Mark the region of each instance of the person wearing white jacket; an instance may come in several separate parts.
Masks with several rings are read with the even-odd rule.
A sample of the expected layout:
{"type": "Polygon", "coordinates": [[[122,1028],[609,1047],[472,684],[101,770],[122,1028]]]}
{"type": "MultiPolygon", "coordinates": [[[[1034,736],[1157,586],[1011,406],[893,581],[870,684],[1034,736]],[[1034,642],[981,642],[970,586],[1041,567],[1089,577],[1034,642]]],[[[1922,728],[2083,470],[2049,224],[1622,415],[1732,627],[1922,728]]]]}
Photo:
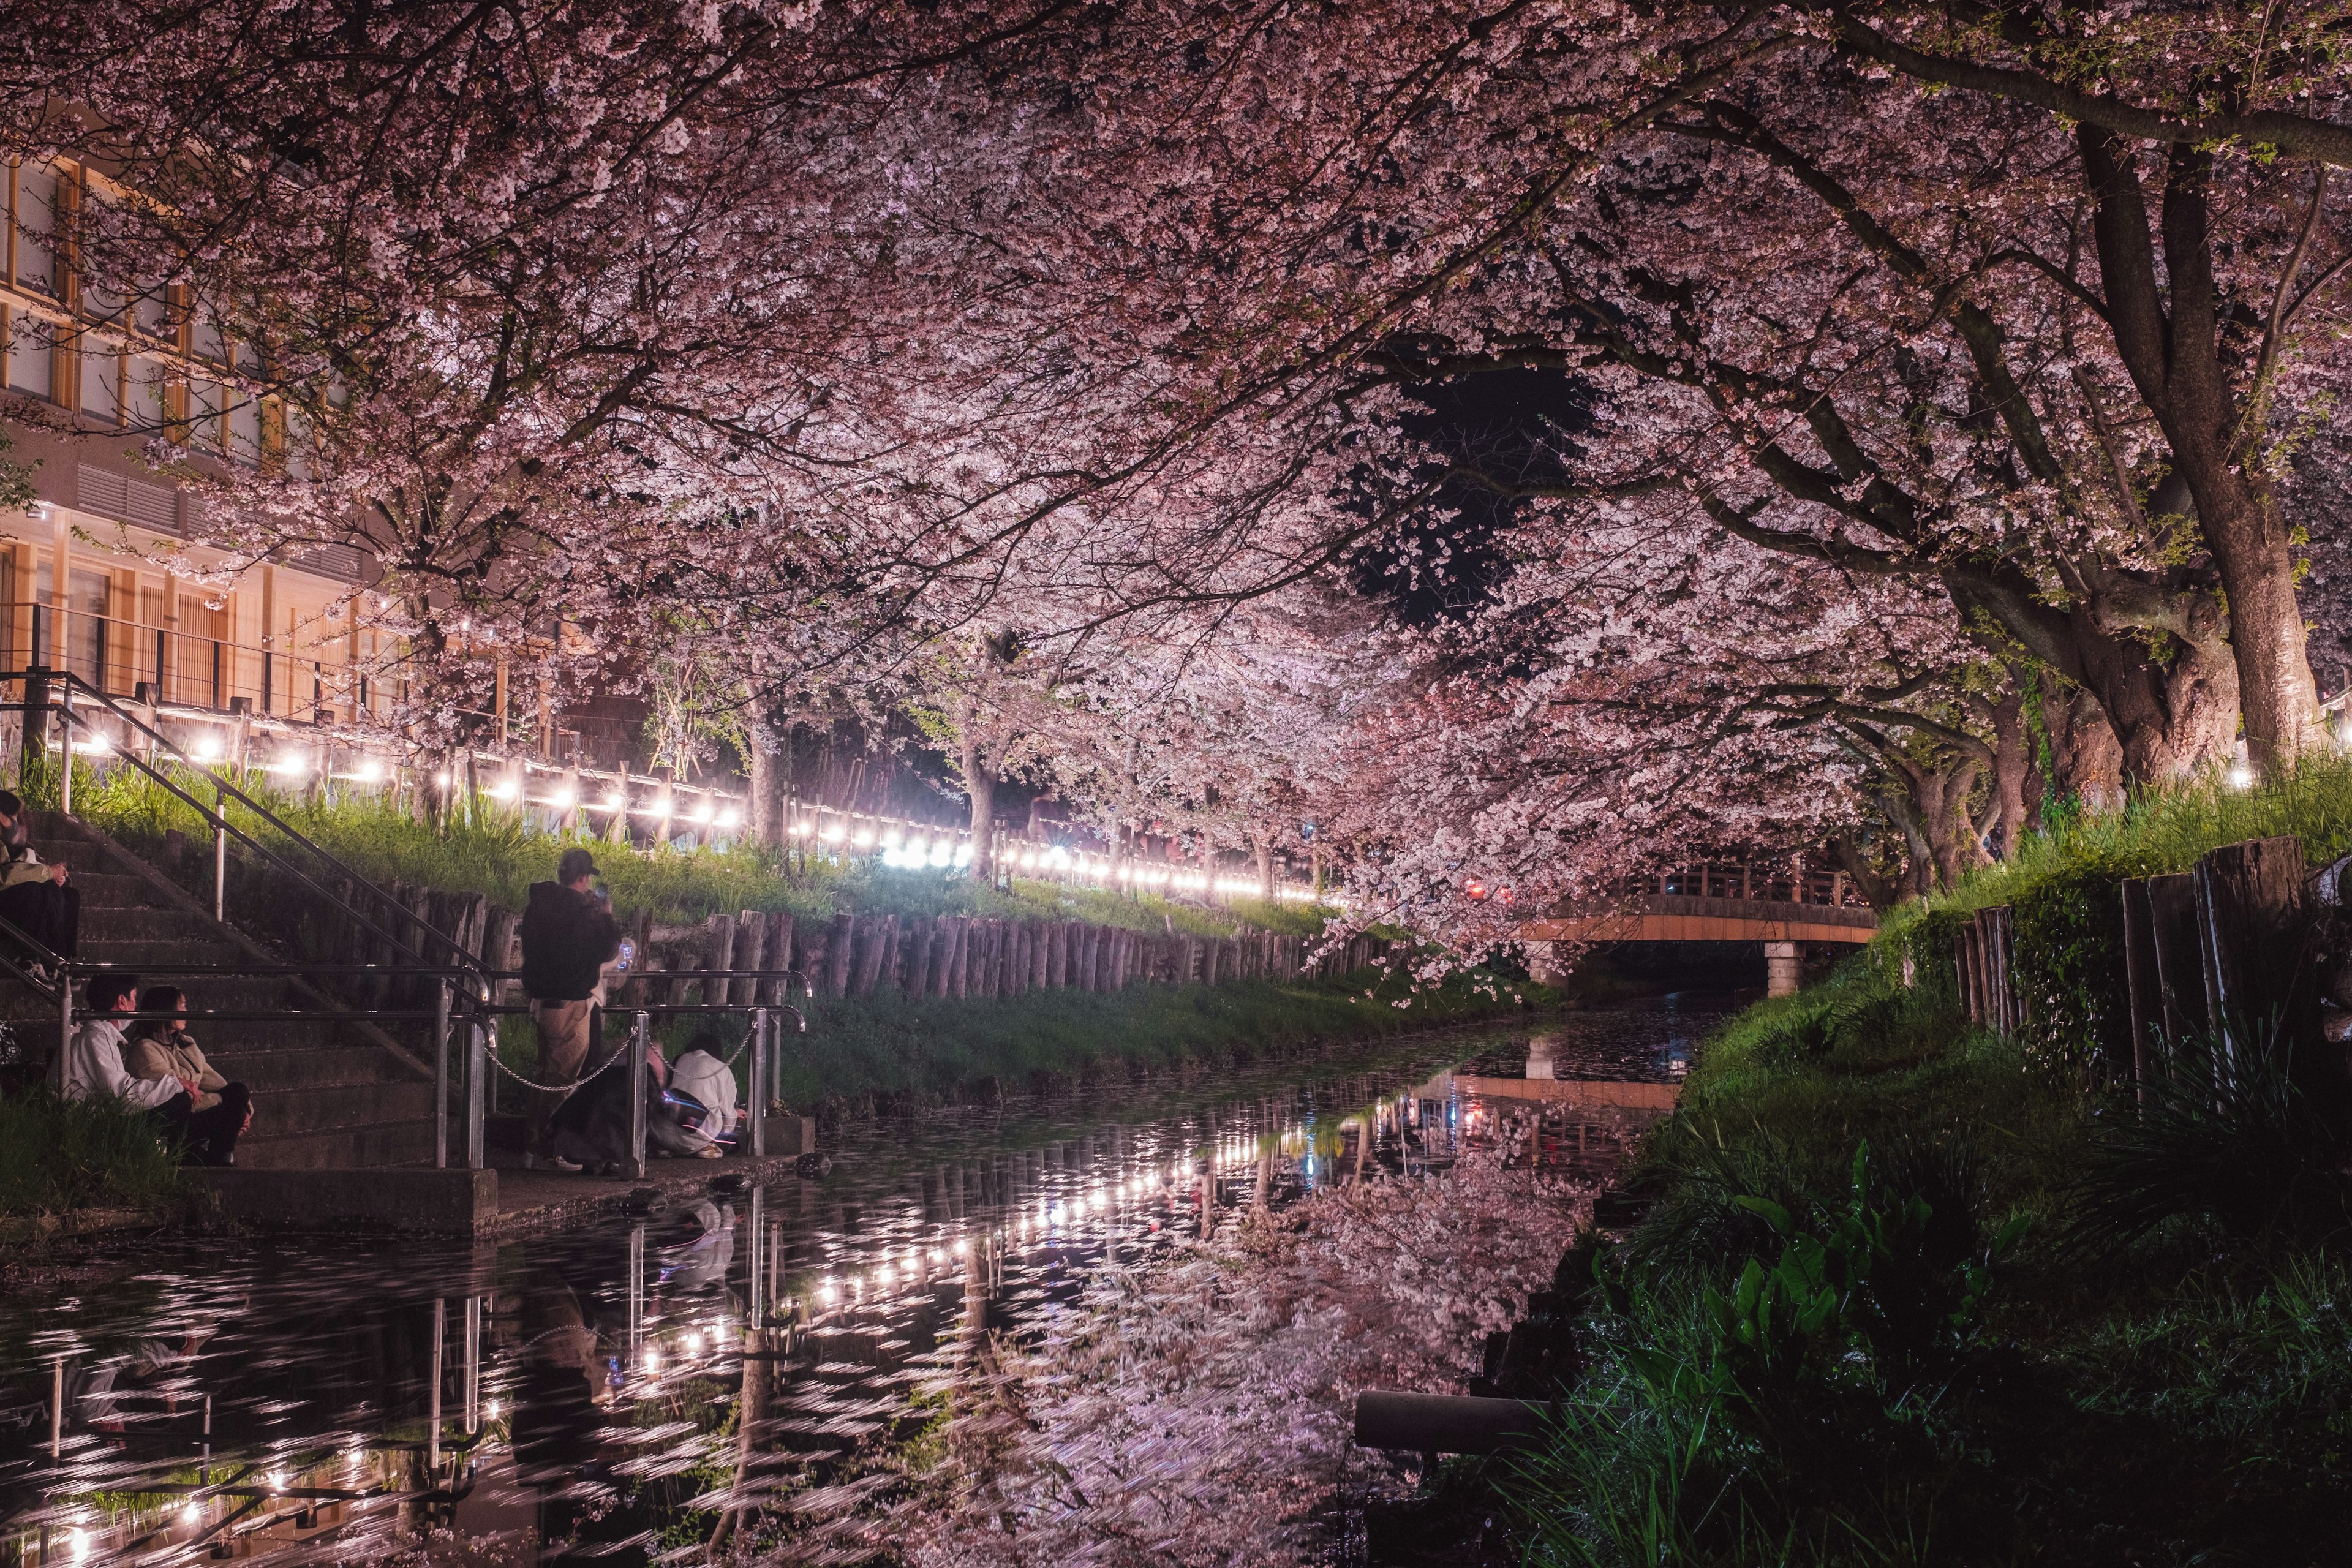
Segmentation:
{"type": "Polygon", "coordinates": [[[731,1070],[717,1054],[719,1047],[716,1036],[708,1032],[698,1034],[671,1068],[669,1088],[692,1097],[703,1109],[702,1113],[681,1112],[680,1122],[698,1156],[714,1159],[723,1154],[721,1144],[734,1141],[740,1119],[738,1108],[738,1089],[731,1070]]]}
{"type": "Polygon", "coordinates": [[[50,1066],[50,1085],[66,1099],[115,1098],[132,1110],[161,1110],[175,1097],[194,1094],[196,1087],[176,1079],[140,1079],[128,1073],[122,1059],[123,1030],[116,1016],[133,1010],[139,983],[135,977],[105,974],[91,980],[89,986],[85,1019],[50,1066]]]}
{"type": "Polygon", "coordinates": [[[48,1081],[62,1097],[69,1099],[112,1098],[129,1110],[145,1112],[179,1145],[186,1163],[212,1165],[233,1164],[235,1142],[250,1121],[250,1103],[242,1085],[227,1085],[218,1104],[201,1112],[194,1109],[202,1083],[184,1078],[138,1079],[128,1072],[122,1060],[123,1031],[118,1019],[134,1010],[139,984],[135,977],[105,973],[90,981],[86,999],[86,1020],[51,1065],[48,1081]]]}

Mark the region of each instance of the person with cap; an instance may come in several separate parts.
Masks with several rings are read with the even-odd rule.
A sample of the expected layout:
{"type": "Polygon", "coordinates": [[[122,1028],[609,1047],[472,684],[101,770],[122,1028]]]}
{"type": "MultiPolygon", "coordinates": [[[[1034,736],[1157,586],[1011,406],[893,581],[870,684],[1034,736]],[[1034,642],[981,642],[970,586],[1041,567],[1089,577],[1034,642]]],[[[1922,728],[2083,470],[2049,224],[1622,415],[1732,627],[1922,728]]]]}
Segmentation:
{"type": "MultiPolygon", "coordinates": [[[[520,928],[523,983],[539,1043],[536,1082],[564,1086],[577,1081],[588,1062],[595,992],[604,965],[619,952],[620,933],[606,900],[593,890],[598,869],[589,850],[573,847],[562,855],[555,881],[531,884],[520,928]]],[[[528,1114],[530,1162],[574,1171],[580,1167],[557,1157],[549,1142],[549,1122],[565,1095],[559,1089],[533,1092],[528,1114]]]]}

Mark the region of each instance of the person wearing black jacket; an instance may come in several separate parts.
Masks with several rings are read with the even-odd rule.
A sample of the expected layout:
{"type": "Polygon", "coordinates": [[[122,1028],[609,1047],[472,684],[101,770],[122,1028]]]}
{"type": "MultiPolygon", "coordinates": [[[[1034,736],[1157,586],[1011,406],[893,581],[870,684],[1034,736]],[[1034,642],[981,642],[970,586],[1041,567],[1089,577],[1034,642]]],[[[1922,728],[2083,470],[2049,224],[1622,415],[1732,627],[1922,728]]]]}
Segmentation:
{"type": "MultiPolygon", "coordinates": [[[[520,928],[523,981],[539,1041],[537,1081],[543,1084],[569,1084],[578,1080],[589,1057],[593,994],[603,966],[619,952],[620,933],[606,902],[591,891],[598,870],[588,849],[575,847],[563,852],[555,881],[531,884],[520,928]]],[[[565,1096],[559,1090],[534,1091],[529,1110],[530,1149],[534,1164],[543,1161],[560,1169],[579,1168],[556,1157],[549,1142],[549,1121],[565,1096]]]]}

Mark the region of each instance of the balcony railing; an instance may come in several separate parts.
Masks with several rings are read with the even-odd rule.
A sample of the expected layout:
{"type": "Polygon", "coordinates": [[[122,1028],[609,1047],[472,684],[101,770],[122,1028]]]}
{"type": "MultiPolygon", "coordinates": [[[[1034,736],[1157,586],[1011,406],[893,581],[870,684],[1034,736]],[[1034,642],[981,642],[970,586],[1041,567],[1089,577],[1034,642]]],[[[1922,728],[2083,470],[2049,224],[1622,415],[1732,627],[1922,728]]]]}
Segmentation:
{"type": "Polygon", "coordinates": [[[314,644],[312,650],[247,644],[36,600],[6,605],[7,649],[17,667],[37,666],[69,670],[101,692],[149,705],[224,713],[236,711],[310,723],[352,722],[384,714],[387,694],[367,670],[327,656],[327,644],[314,644]]]}

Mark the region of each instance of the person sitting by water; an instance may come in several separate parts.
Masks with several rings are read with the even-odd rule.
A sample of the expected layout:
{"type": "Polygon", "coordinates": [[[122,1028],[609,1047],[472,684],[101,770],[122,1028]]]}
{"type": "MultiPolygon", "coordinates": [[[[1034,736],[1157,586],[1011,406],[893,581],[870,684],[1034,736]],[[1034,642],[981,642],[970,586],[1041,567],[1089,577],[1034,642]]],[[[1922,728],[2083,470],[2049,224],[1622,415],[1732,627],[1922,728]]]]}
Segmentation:
{"type": "Polygon", "coordinates": [[[176,985],[147,986],[140,995],[138,1011],[144,1014],[167,1014],[173,1016],[142,1018],[131,1025],[126,1038],[126,1066],[136,1079],[197,1083],[193,1110],[199,1116],[234,1101],[244,1112],[226,1135],[217,1129],[232,1121],[225,1115],[207,1124],[203,1134],[208,1143],[199,1151],[196,1135],[189,1136],[189,1152],[197,1163],[231,1164],[236,1140],[250,1128],[250,1094],[244,1083],[229,1081],[210,1065],[186,1028],[187,997],[176,985]],[[226,1145],[215,1149],[210,1143],[226,1136],[226,1145]]]}
{"type": "MultiPolygon", "coordinates": [[[[625,1045],[607,1063],[571,1091],[550,1120],[550,1139],[558,1169],[579,1168],[607,1175],[617,1173],[631,1162],[628,1049],[625,1045]]],[[[681,1120],[684,1115],[700,1113],[706,1109],[689,1096],[678,1096],[670,1089],[671,1071],[657,1041],[647,1040],[645,1080],[646,1151],[649,1155],[694,1156],[706,1143],[685,1131],[681,1120]]]]}
{"type": "Polygon", "coordinates": [[[670,1098],[680,1126],[700,1157],[717,1158],[736,1142],[744,1114],[738,1109],[738,1089],[732,1070],[719,1056],[720,1044],[715,1032],[698,1032],[671,1069],[670,1098]],[[690,1099],[692,1107],[678,1102],[690,1099]]]}
{"type": "MultiPolygon", "coordinates": [[[[69,873],[66,865],[43,863],[30,845],[29,814],[20,795],[0,789],[0,918],[58,957],[71,960],[78,951],[79,890],[68,885],[69,873]]],[[[46,976],[45,967],[34,961],[35,973],[46,976]]]]}
{"type": "Polygon", "coordinates": [[[62,1098],[82,1100],[112,1099],[129,1110],[146,1112],[193,1163],[232,1164],[235,1142],[249,1119],[249,1108],[241,1085],[233,1096],[224,1089],[220,1103],[201,1113],[194,1108],[202,1082],[195,1079],[142,1079],[126,1071],[122,1058],[123,1032],[121,1020],[134,1010],[140,984],[133,975],[102,974],[89,981],[83,1023],[51,1063],[47,1079],[62,1098]]]}

